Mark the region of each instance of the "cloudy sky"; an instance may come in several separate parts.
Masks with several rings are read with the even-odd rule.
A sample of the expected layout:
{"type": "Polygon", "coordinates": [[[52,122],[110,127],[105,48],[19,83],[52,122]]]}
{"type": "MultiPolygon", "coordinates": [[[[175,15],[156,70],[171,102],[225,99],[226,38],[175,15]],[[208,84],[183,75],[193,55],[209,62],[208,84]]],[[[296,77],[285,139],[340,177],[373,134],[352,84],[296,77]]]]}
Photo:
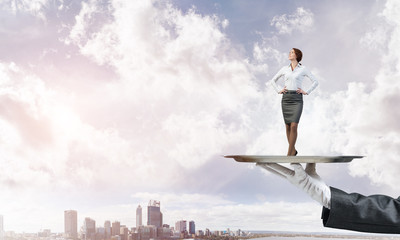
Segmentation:
{"type": "Polygon", "coordinates": [[[287,146],[280,106],[280,97],[267,83],[282,66],[288,64],[287,55],[292,47],[300,48],[304,53],[303,62],[320,81],[319,88],[305,98],[305,106],[300,124],[297,148],[300,155],[364,155],[368,157],[348,164],[321,164],[318,171],[327,184],[347,191],[368,194],[382,193],[396,197],[400,194],[398,179],[400,168],[400,112],[398,105],[400,98],[400,2],[393,0],[318,1],[314,0],[257,1],[253,0],[158,1],[126,0],[1,0],[0,5],[0,214],[4,216],[5,231],[34,232],[47,228],[57,233],[63,231],[63,211],[69,209],[77,209],[79,226],[87,216],[95,219],[97,226],[103,226],[105,220],[118,221],[130,227],[135,226],[135,209],[140,203],[145,209],[150,199],[160,200],[165,223],[173,225],[180,219],[195,220],[197,229],[239,229],[289,231],[334,231],[322,227],[319,205],[290,184],[250,164],[241,164],[220,156],[231,154],[285,154],[287,146]]]}

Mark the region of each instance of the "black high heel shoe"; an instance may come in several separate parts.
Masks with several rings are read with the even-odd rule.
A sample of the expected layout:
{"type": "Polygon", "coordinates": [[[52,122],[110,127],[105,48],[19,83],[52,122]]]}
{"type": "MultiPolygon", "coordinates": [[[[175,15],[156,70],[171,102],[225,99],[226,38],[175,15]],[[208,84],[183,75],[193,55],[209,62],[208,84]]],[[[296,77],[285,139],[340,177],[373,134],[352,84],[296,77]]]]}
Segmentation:
{"type": "Polygon", "coordinates": [[[298,153],[296,149],[295,155],[296,157],[298,153]]]}

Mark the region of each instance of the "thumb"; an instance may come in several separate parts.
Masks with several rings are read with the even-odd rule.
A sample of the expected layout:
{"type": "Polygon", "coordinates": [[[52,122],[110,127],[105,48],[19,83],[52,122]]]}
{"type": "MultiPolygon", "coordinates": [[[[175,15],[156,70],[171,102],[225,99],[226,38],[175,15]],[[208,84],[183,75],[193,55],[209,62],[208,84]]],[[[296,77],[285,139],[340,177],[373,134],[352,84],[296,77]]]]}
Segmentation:
{"type": "Polygon", "coordinates": [[[295,172],[301,171],[305,171],[304,170],[301,164],[299,163],[291,163],[290,165],[292,166],[295,172]]]}
{"type": "Polygon", "coordinates": [[[294,171],[296,178],[305,178],[307,174],[304,169],[300,163],[291,163],[291,165],[294,171]]]}

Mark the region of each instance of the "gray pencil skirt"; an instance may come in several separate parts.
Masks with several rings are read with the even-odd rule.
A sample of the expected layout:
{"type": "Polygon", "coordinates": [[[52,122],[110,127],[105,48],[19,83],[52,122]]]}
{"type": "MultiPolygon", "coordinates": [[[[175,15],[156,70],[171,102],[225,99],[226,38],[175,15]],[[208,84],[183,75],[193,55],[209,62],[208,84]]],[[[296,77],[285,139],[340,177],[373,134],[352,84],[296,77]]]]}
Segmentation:
{"type": "Polygon", "coordinates": [[[302,113],[303,105],[303,95],[301,94],[297,94],[296,91],[288,91],[287,93],[283,94],[282,99],[281,106],[282,104],[282,111],[285,123],[285,124],[289,124],[293,122],[298,123],[299,123],[300,118],[302,113]]]}

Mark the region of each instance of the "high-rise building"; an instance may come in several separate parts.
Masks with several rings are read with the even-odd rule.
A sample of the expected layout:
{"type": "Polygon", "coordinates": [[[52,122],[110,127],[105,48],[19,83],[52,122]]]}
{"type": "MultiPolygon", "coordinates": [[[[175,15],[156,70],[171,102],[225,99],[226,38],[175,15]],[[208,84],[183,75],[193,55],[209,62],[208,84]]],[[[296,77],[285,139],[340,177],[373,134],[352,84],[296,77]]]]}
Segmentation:
{"type": "Polygon", "coordinates": [[[189,234],[195,234],[195,222],[194,221],[190,221],[189,224],[189,234]]]}
{"type": "Polygon", "coordinates": [[[157,237],[157,228],[155,226],[151,225],[149,226],[140,226],[138,230],[138,233],[139,239],[153,239],[157,237]]]}
{"type": "Polygon", "coordinates": [[[111,225],[110,221],[105,221],[104,225],[105,233],[105,239],[110,239],[112,235],[111,234],[111,225]]]}
{"type": "Polygon", "coordinates": [[[136,210],[136,228],[139,228],[139,226],[142,226],[142,209],[140,205],[139,205],[136,210]]]}
{"type": "Polygon", "coordinates": [[[4,222],[3,222],[4,220],[3,215],[0,215],[0,240],[3,240],[4,238],[4,222]]]}
{"type": "Polygon", "coordinates": [[[166,239],[170,238],[173,234],[170,228],[162,227],[161,228],[157,228],[157,238],[160,239],[166,239]]]}
{"type": "Polygon", "coordinates": [[[162,214],[160,210],[160,203],[159,201],[151,200],[149,201],[148,210],[148,220],[147,225],[152,225],[156,227],[162,227],[162,214]]]}
{"type": "Polygon", "coordinates": [[[196,233],[197,236],[203,237],[204,236],[204,232],[202,230],[198,230],[196,233]]]}
{"type": "Polygon", "coordinates": [[[175,227],[175,231],[179,233],[181,233],[187,231],[187,222],[186,220],[182,220],[177,222],[176,221],[175,227]]]}
{"type": "Polygon", "coordinates": [[[96,238],[96,231],[95,220],[94,220],[90,218],[85,218],[83,229],[84,237],[85,240],[95,240],[96,238]]]}
{"type": "Polygon", "coordinates": [[[73,210],[68,210],[64,211],[64,231],[66,238],[71,239],[77,239],[78,235],[77,226],[77,211],[73,210]]]}
{"type": "Polygon", "coordinates": [[[99,239],[107,239],[106,236],[105,228],[103,227],[97,227],[96,232],[96,240],[99,239]]]}
{"type": "Polygon", "coordinates": [[[120,222],[116,221],[112,223],[112,236],[120,235],[120,222]]]}
{"type": "Polygon", "coordinates": [[[129,230],[125,225],[121,225],[120,230],[120,232],[121,240],[128,240],[129,238],[129,230]]]}

